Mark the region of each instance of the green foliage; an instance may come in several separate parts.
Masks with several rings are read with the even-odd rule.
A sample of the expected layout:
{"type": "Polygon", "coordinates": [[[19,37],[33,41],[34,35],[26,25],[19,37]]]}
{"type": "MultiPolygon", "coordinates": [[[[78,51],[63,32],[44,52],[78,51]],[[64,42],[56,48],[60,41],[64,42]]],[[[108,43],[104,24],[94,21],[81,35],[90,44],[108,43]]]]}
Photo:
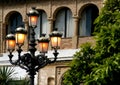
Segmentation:
{"type": "Polygon", "coordinates": [[[30,81],[29,79],[25,78],[18,80],[14,80],[10,81],[8,85],[29,85],[30,81]]]}
{"type": "Polygon", "coordinates": [[[119,77],[120,75],[120,71],[119,73],[120,69],[120,53],[116,54],[114,54],[114,55],[108,58],[106,58],[102,61],[105,63],[101,64],[100,64],[96,67],[92,68],[92,72],[90,73],[88,77],[86,77],[85,85],[120,85],[120,81],[119,83],[120,79],[119,77]]]}
{"type": "Polygon", "coordinates": [[[0,67],[0,85],[29,85],[29,81],[30,83],[29,79],[23,78],[25,79],[15,80],[13,76],[13,75],[17,74],[15,71],[14,67],[11,67],[4,66],[0,67]]]}
{"type": "Polygon", "coordinates": [[[71,69],[68,70],[65,75],[64,81],[64,85],[78,85],[85,80],[85,75],[86,77],[89,73],[90,74],[92,66],[91,68],[90,63],[91,63],[94,56],[94,51],[92,47],[91,49],[91,44],[89,43],[85,43],[87,44],[83,44],[81,47],[81,50],[74,55],[74,58],[72,62],[71,63],[71,67],[70,65],[71,69]]]}
{"type": "Polygon", "coordinates": [[[106,2],[100,13],[100,17],[99,15],[98,17],[95,21],[96,29],[94,29],[98,32],[97,33],[105,26],[109,26],[109,24],[113,24],[117,22],[118,24],[120,21],[120,12],[119,14],[120,8],[120,0],[106,0],[106,2]]]}
{"type": "Polygon", "coordinates": [[[29,85],[30,83],[30,79],[26,78],[22,79],[21,80],[21,84],[19,85],[29,85]]]}
{"type": "Polygon", "coordinates": [[[96,59],[100,60],[114,55],[115,52],[116,54],[120,52],[120,25],[112,24],[114,25],[110,24],[109,24],[108,28],[107,26],[101,29],[102,30],[98,33],[97,33],[96,37],[97,35],[96,40],[96,56],[97,58],[96,59]]]}
{"type": "Polygon", "coordinates": [[[98,18],[96,19],[95,24],[95,33],[96,44],[94,48],[94,50],[88,43],[82,46],[79,52],[76,53],[72,62],[71,63],[70,68],[65,74],[64,81],[64,85],[80,85],[81,81],[84,85],[120,85],[120,0],[107,0],[105,3],[104,7],[102,9],[98,18]]]}
{"type": "Polygon", "coordinates": [[[16,74],[14,68],[10,68],[3,66],[4,67],[0,67],[0,85],[8,85],[8,84],[12,79],[12,75],[16,74]]]}

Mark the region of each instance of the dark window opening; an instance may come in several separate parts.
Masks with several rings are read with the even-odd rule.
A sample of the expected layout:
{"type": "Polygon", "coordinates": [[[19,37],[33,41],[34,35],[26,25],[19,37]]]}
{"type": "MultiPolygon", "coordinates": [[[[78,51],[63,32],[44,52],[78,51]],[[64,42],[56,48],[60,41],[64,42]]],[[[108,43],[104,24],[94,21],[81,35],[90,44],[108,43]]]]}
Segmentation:
{"type": "Polygon", "coordinates": [[[72,13],[68,8],[64,8],[60,10],[59,10],[57,14],[56,15],[56,21],[54,23],[54,28],[55,28],[59,29],[57,30],[63,33],[63,37],[72,37],[73,33],[73,22],[72,13]]]}
{"type": "Polygon", "coordinates": [[[94,32],[94,28],[95,24],[94,26],[94,21],[97,17],[99,12],[97,7],[93,5],[90,5],[86,7],[82,12],[80,21],[79,26],[79,35],[82,36],[90,36],[94,35],[92,33],[94,32]]]}
{"type": "Polygon", "coordinates": [[[8,25],[6,26],[8,30],[7,33],[8,34],[9,33],[13,33],[14,34],[15,33],[15,29],[20,26],[24,27],[24,23],[22,21],[22,17],[19,13],[15,12],[17,13],[14,13],[10,16],[8,21],[8,25]]]}

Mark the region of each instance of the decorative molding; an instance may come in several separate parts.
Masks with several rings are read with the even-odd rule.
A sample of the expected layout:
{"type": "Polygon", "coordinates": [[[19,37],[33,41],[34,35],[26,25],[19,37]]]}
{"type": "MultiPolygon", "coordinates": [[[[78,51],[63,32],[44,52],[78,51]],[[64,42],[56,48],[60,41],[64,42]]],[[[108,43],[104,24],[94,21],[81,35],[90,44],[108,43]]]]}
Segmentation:
{"type": "Polygon", "coordinates": [[[61,85],[62,79],[62,78],[64,74],[69,68],[69,66],[67,66],[64,62],[64,65],[56,66],[56,70],[55,79],[55,85],[61,85]]]}

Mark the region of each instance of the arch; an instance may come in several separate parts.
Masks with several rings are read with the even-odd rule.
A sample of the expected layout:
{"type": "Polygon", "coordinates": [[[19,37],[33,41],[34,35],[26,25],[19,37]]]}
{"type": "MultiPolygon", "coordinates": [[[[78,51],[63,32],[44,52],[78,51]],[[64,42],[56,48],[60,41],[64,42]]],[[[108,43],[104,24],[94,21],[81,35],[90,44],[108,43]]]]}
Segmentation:
{"type": "Polygon", "coordinates": [[[24,28],[23,18],[21,14],[19,12],[15,11],[10,11],[12,12],[8,13],[5,19],[6,23],[6,32],[7,34],[13,32],[11,33],[15,33],[15,29],[20,26],[23,26],[24,28]]]}
{"type": "MultiPolygon", "coordinates": [[[[65,8],[66,9],[67,8],[68,9],[72,12],[72,11],[69,7],[65,6],[61,6],[57,8],[56,8],[53,14],[53,18],[54,20],[58,12],[59,11],[65,8]]],[[[72,14],[73,14],[74,13],[72,13],[72,14]]]]}
{"type": "Polygon", "coordinates": [[[36,34],[36,38],[40,37],[43,33],[47,35],[47,38],[50,31],[49,22],[48,21],[46,12],[43,10],[38,9],[39,15],[37,27],[35,30],[36,34]]]}
{"type": "MultiPolygon", "coordinates": [[[[38,7],[37,11],[42,11],[43,12],[48,16],[47,11],[43,9],[39,9],[38,7]]],[[[47,17],[47,18],[48,18],[49,17],[47,17]]]]}
{"type": "Polygon", "coordinates": [[[5,19],[4,18],[5,22],[4,23],[8,24],[8,21],[11,15],[17,13],[21,15],[23,21],[23,17],[21,13],[17,11],[10,11],[10,12],[6,14],[5,19]]]}
{"type": "Polygon", "coordinates": [[[61,76],[60,80],[58,81],[60,82],[59,85],[64,85],[63,80],[64,80],[64,76],[67,71],[65,71],[61,76]]]}
{"type": "Polygon", "coordinates": [[[81,19],[81,15],[82,13],[85,9],[86,8],[90,6],[95,6],[93,7],[97,8],[99,14],[99,8],[96,4],[90,3],[86,3],[88,4],[83,4],[79,10],[78,13],[78,14],[81,19]]]}
{"type": "Polygon", "coordinates": [[[93,4],[87,4],[82,6],[80,11],[79,12],[80,19],[79,22],[79,30],[78,28],[79,32],[79,36],[91,36],[94,31],[94,24],[93,24],[95,19],[96,19],[99,13],[99,10],[97,6],[93,4]]]}
{"type": "Polygon", "coordinates": [[[71,10],[67,7],[61,7],[60,9],[59,7],[59,11],[58,9],[56,14],[55,12],[56,16],[55,14],[54,28],[58,28],[58,31],[61,31],[63,33],[63,37],[72,37],[73,35],[73,19],[71,10]]]}
{"type": "MultiPolygon", "coordinates": [[[[5,13],[3,17],[3,29],[5,30],[2,31],[3,35],[2,33],[3,36],[1,37],[6,37],[7,34],[11,32],[10,25],[9,26],[9,21],[11,21],[10,17],[12,16],[13,18],[15,14],[16,17],[16,14],[20,16],[21,18],[21,22],[23,22],[23,17],[20,12],[16,11],[9,11],[5,13]]],[[[2,45],[4,50],[3,52],[7,51],[6,50],[6,43],[4,38],[3,43],[2,45]]],[[[13,34],[15,31],[14,29],[13,34]]],[[[16,28],[16,27],[15,26],[15,28],[16,28]]]]}

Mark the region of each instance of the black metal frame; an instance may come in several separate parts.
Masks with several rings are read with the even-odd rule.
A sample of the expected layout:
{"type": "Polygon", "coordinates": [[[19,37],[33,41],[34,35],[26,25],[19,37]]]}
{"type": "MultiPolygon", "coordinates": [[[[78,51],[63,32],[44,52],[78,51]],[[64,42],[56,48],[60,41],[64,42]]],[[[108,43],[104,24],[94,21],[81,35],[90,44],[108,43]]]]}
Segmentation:
{"type": "MultiPolygon", "coordinates": [[[[20,43],[16,42],[16,43],[18,47],[17,51],[18,53],[18,59],[16,60],[12,60],[12,59],[14,55],[12,53],[14,50],[14,48],[8,48],[9,53],[8,57],[9,55],[9,60],[12,65],[18,66],[26,70],[27,73],[28,71],[28,75],[30,76],[30,85],[34,85],[34,77],[39,70],[41,68],[42,68],[47,65],[51,63],[54,63],[56,60],[59,53],[58,54],[57,49],[59,49],[59,46],[52,47],[54,51],[53,53],[54,57],[53,59],[49,59],[45,54],[47,52],[42,52],[38,55],[35,55],[36,49],[37,51],[36,47],[37,43],[36,45],[35,32],[35,28],[37,27],[36,25],[32,26],[30,24],[29,29],[30,27],[30,33],[29,48],[29,52],[25,53],[26,54],[21,54],[23,50],[21,48],[23,44],[24,43],[20,43]]],[[[28,13],[28,15],[27,13],[28,17],[33,16],[37,16],[39,15],[36,9],[35,8],[34,6],[32,9],[33,10],[28,13]]],[[[56,29],[55,31],[53,31],[50,35],[50,37],[62,37],[62,34],[58,32],[57,31],[56,29]]],[[[20,28],[17,31],[16,29],[16,33],[21,33],[26,34],[28,33],[24,30],[26,29],[20,28]]],[[[15,36],[12,34],[11,34],[5,38],[8,40],[14,40],[15,42],[15,36]]],[[[42,42],[46,41],[44,42],[49,42],[49,40],[48,39],[44,39],[44,41],[42,39],[42,42]]],[[[39,40],[38,38],[38,42],[41,42],[40,38],[39,40]]],[[[57,44],[58,46],[58,43],[57,44]]]]}
{"type": "MultiPolygon", "coordinates": [[[[54,51],[53,53],[54,57],[54,59],[52,59],[52,60],[48,58],[45,54],[45,52],[40,53],[39,55],[35,55],[36,50],[37,50],[35,46],[38,44],[36,44],[35,33],[35,28],[38,26],[29,26],[30,33],[29,48],[29,52],[26,53],[22,55],[23,54],[21,54],[23,50],[21,48],[23,44],[21,44],[17,43],[18,49],[17,48],[18,55],[18,59],[14,61],[13,59],[12,61],[13,56],[12,51],[13,53],[14,49],[8,49],[9,53],[9,60],[12,65],[15,65],[20,67],[26,70],[26,72],[28,72],[29,77],[30,75],[30,85],[34,85],[34,76],[36,75],[36,71],[37,73],[41,67],[42,68],[48,64],[53,63],[55,62],[59,53],[58,54],[57,49],[59,49],[59,47],[55,46],[57,47],[52,47],[54,51]]],[[[51,36],[49,37],[53,37],[57,35],[59,37],[60,37],[63,35],[61,34],[56,31],[55,31],[49,35],[51,36]]],[[[35,11],[30,12],[32,13],[27,14],[28,16],[35,15],[33,16],[38,16],[37,12],[36,11],[34,7],[33,9],[32,7],[33,11],[34,9],[35,11]]],[[[21,33],[22,30],[22,33],[26,34],[27,32],[20,28],[20,29],[15,32],[18,33],[16,32],[21,33]]],[[[13,35],[6,38],[9,40],[11,39],[14,40],[15,40],[15,38],[13,35]]]]}
{"type": "Polygon", "coordinates": [[[54,58],[55,59],[51,60],[48,58],[47,57],[45,54],[46,53],[42,53],[36,56],[35,55],[36,50],[35,46],[38,45],[34,42],[36,42],[35,37],[35,35],[34,28],[30,29],[32,30],[31,35],[31,37],[29,45],[30,46],[29,49],[30,53],[26,53],[22,55],[21,54],[22,50],[20,45],[17,50],[18,54],[18,59],[15,61],[12,60],[13,54],[12,56],[12,52],[11,51],[9,55],[8,55],[10,60],[9,60],[12,65],[15,65],[20,67],[24,69],[28,72],[28,74],[30,77],[30,85],[34,85],[34,76],[36,75],[36,71],[37,73],[39,69],[47,65],[47,64],[54,63],[56,60],[59,53],[57,52],[57,48],[53,48],[54,50],[54,54],[53,52],[54,58]]]}

